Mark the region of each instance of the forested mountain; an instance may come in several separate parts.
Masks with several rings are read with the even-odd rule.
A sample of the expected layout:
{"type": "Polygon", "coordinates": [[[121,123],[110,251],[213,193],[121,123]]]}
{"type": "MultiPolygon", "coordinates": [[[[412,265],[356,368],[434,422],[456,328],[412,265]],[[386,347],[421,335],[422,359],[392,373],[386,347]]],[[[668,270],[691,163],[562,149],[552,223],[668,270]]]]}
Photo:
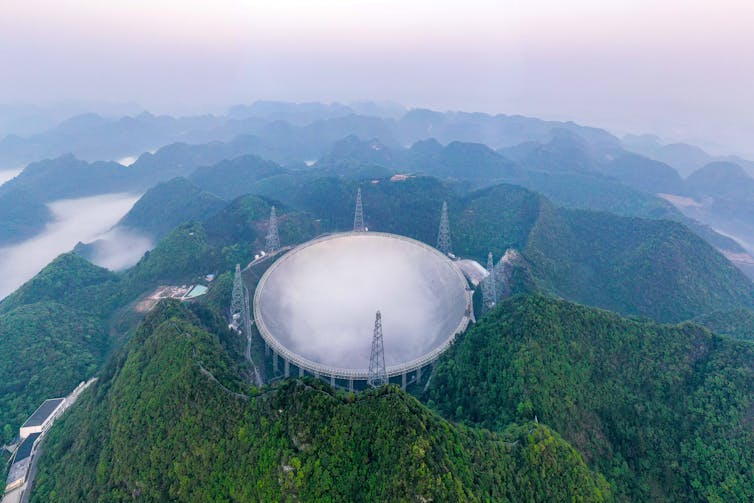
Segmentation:
{"type": "Polygon", "coordinates": [[[142,196],[128,213],[118,222],[119,226],[136,229],[145,233],[154,238],[161,238],[178,225],[188,220],[202,220],[219,211],[225,206],[225,202],[219,197],[201,189],[184,178],[177,178],[161,183],[150,189],[142,196]]]}
{"type": "Polygon", "coordinates": [[[541,141],[548,138],[553,128],[567,129],[584,137],[593,145],[619,146],[619,140],[603,130],[567,123],[518,116],[492,115],[480,113],[448,112],[444,113],[427,110],[412,110],[407,112],[391,104],[363,103],[344,106],[338,104],[257,102],[250,106],[233,106],[227,115],[204,115],[184,117],[157,116],[147,113],[117,118],[86,114],[73,117],[46,131],[25,137],[10,135],[0,138],[0,165],[16,166],[69,153],[90,161],[116,159],[127,156],[135,156],[173,142],[205,143],[215,141],[229,141],[240,135],[256,135],[270,154],[264,157],[286,162],[303,158],[319,159],[331,144],[351,134],[364,138],[376,138],[395,146],[409,144],[433,136],[446,144],[455,140],[484,143],[496,148],[513,145],[525,141],[541,141]]]}
{"type": "MultiPolygon", "coordinates": [[[[520,250],[528,262],[540,288],[566,298],[634,315],[646,316],[662,321],[680,321],[713,311],[754,305],[754,284],[720,254],[682,225],[669,221],[620,217],[604,213],[558,208],[539,195],[516,186],[500,185],[459,196],[448,186],[433,178],[417,177],[398,182],[382,181],[361,185],[368,228],[407,235],[431,244],[435,244],[438,218],[438,201],[447,200],[451,217],[451,229],[457,254],[484,262],[488,250],[499,258],[509,246],[520,250]]],[[[314,180],[295,189],[266,194],[319,218],[322,230],[347,230],[352,225],[354,193],[358,184],[330,178],[314,180]]]]}
{"type": "Polygon", "coordinates": [[[717,311],[695,318],[694,321],[706,327],[710,330],[716,333],[743,340],[754,341],[754,311],[744,308],[725,311],[717,311]]]}
{"type": "Polygon", "coordinates": [[[233,359],[222,342],[229,334],[217,334],[222,328],[203,322],[184,308],[166,301],[148,316],[127,346],[109,366],[90,394],[53,430],[45,448],[32,501],[112,501],[135,498],[147,501],[237,501],[396,501],[400,500],[447,501],[553,501],[557,500],[606,501],[611,493],[603,478],[587,469],[581,456],[548,427],[527,420],[500,435],[448,423],[396,388],[389,387],[356,395],[337,392],[318,380],[291,381],[259,390],[250,389],[240,378],[233,359]]]}
{"type": "Polygon", "coordinates": [[[95,266],[73,254],[59,256],[33,279],[0,303],[0,380],[0,444],[9,441],[16,435],[18,427],[44,399],[56,396],[64,396],[82,380],[99,371],[109,348],[117,341],[111,341],[106,321],[114,305],[112,300],[117,292],[119,280],[115,274],[95,266]]]}
{"type": "MultiPolygon", "coordinates": [[[[752,284],[712,248],[683,227],[672,222],[634,219],[598,213],[557,208],[538,195],[517,186],[501,185],[462,195],[435,178],[417,177],[398,182],[382,181],[362,185],[367,226],[375,230],[405,234],[434,246],[437,234],[439,201],[448,200],[454,248],[458,255],[483,261],[490,250],[497,260],[510,246],[520,251],[525,262],[527,278],[512,291],[529,291],[534,288],[580,302],[664,321],[677,321],[752,306],[752,284]]],[[[51,333],[52,328],[38,328],[38,322],[55,326],[53,318],[67,319],[41,302],[58,302],[71,297],[72,313],[96,333],[94,346],[101,353],[91,353],[88,340],[74,343],[68,354],[80,367],[72,381],[88,377],[91,362],[100,362],[113,343],[105,338],[117,309],[160,284],[182,284],[209,273],[228,271],[237,263],[247,263],[263,246],[271,204],[277,204],[282,244],[297,244],[324,232],[347,230],[352,227],[354,194],[359,183],[324,177],[267,194],[274,200],[245,195],[217,210],[215,200],[209,197],[210,206],[198,212],[189,196],[198,190],[183,180],[166,184],[152,193],[178,191],[168,200],[146,194],[127,221],[139,214],[138,228],[162,230],[166,220],[177,221],[200,217],[202,221],[176,226],[132,269],[120,275],[104,274],[92,276],[79,258],[55,262],[37,278],[0,304],[3,314],[22,307],[28,322],[12,322],[13,335],[0,337],[0,351],[10,355],[20,347],[37,347],[40,332],[51,333]],[[162,204],[172,208],[169,220],[158,210],[162,204]],[[79,279],[91,277],[98,280],[79,287],[79,279]],[[96,355],[78,359],[81,350],[96,355]]],[[[59,392],[61,386],[20,377],[17,392],[26,390],[31,398],[59,392]]],[[[36,397],[11,405],[3,423],[15,427],[24,415],[32,411],[36,397]]],[[[14,382],[12,359],[5,370],[6,382],[14,382]]],[[[60,362],[62,369],[75,364],[60,362]]]]}
{"type": "MultiPolygon", "coordinates": [[[[356,188],[362,189],[367,226],[373,230],[399,233],[435,245],[441,200],[448,202],[455,254],[482,261],[491,250],[496,260],[510,247],[522,255],[512,293],[534,291],[657,321],[676,322],[693,319],[728,337],[750,338],[754,285],[713,248],[677,220],[720,248],[741,253],[739,245],[686,218],[651,192],[656,189],[678,192],[696,190],[666,165],[624,152],[611,136],[573,126],[554,132],[543,123],[418,112],[396,119],[365,118],[350,114],[320,119],[309,125],[276,124],[239,112],[218,137],[252,127],[258,135],[199,145],[174,144],[142,157],[128,168],[115,163],[87,163],[68,156],[34,165],[0,190],[0,212],[14,217],[15,237],[43,226],[51,199],[150,188],[120,224],[162,239],[134,268],[118,275],[102,270],[71,254],[63,256],[0,305],[0,353],[10,356],[0,366],[0,424],[5,442],[43,398],[64,393],[99,371],[112,352],[118,352],[97,388],[50,441],[49,471],[43,466],[37,499],[73,500],[91,492],[105,500],[141,495],[146,499],[222,497],[264,499],[271,494],[303,498],[386,499],[421,496],[439,499],[520,499],[534,491],[541,499],[708,500],[744,501],[753,492],[744,475],[751,472],[751,348],[745,343],[715,336],[697,326],[660,326],[550,299],[526,297],[506,302],[467,334],[440,365],[428,391],[432,405],[449,419],[494,429],[495,433],[449,424],[397,390],[374,392],[356,400],[315,382],[281,384],[259,393],[243,385],[234,343],[219,321],[227,301],[227,272],[262,249],[271,205],[277,206],[282,244],[292,246],[322,233],[351,229],[356,188]],[[222,276],[211,296],[221,304],[195,308],[194,314],[176,306],[163,306],[134,337],[132,302],[160,284],[192,283],[210,272],[222,276]],[[401,142],[428,126],[442,140],[470,121],[488,125],[468,133],[467,141],[422,140],[405,149],[401,142]],[[504,133],[529,143],[496,151],[476,140],[498,134],[508,120],[532,129],[504,133]],[[487,348],[497,358],[480,368],[467,346],[487,348]],[[174,460],[179,444],[205,454],[174,460]],[[296,430],[305,417],[314,418],[319,429],[296,430]],[[363,485],[334,485],[334,480],[368,480],[363,485]],[[154,420],[145,428],[129,410],[154,420]],[[285,167],[257,154],[292,161],[285,167]],[[174,394],[197,397],[194,402],[170,399],[174,394]],[[300,135],[288,151],[283,147],[292,134],[300,135]],[[214,468],[199,475],[198,462],[214,468]],[[163,453],[140,464],[149,451],[163,453]],[[143,381],[161,368],[165,376],[143,381]],[[138,443],[124,441],[143,431],[138,443]],[[522,185],[552,196],[553,202],[522,185]],[[608,209],[622,216],[584,209],[608,209]],[[137,385],[150,392],[137,396],[137,385]],[[484,467],[472,475],[468,466],[484,467]]],[[[717,184],[714,164],[696,185],[726,201],[742,187],[717,184]]]]}
{"type": "Polygon", "coordinates": [[[174,178],[188,175],[201,166],[211,165],[229,157],[234,158],[254,150],[254,138],[240,138],[227,144],[219,142],[201,145],[173,144],[160,149],[153,154],[143,154],[133,165],[126,167],[114,162],[86,162],[67,154],[58,158],[30,164],[21,174],[0,187],[0,245],[6,245],[32,236],[43,230],[51,215],[45,204],[56,200],[91,196],[116,192],[140,193],[157,184],[174,178]]]}
{"type": "Polygon", "coordinates": [[[620,140],[625,148],[665,163],[676,169],[681,176],[687,177],[695,171],[713,162],[726,162],[738,164],[744,167],[748,173],[754,175],[754,163],[735,155],[719,156],[711,155],[698,146],[682,143],[675,143],[663,144],[657,136],[651,135],[627,135],[620,140]]]}
{"type": "Polygon", "coordinates": [[[264,160],[257,156],[249,155],[221,161],[213,165],[200,167],[190,174],[189,179],[206,190],[226,200],[230,200],[245,194],[252,193],[255,188],[255,182],[262,179],[284,174],[286,171],[274,162],[264,160]]]}
{"type": "Polygon", "coordinates": [[[754,345],[713,335],[700,326],[689,324],[674,326],[627,320],[608,312],[543,297],[516,297],[500,305],[465,334],[440,360],[427,393],[430,405],[456,421],[501,430],[510,422],[535,418],[558,431],[584,455],[589,465],[606,476],[620,501],[711,501],[744,502],[754,497],[754,433],[754,345]]]}
{"type": "MultiPolygon", "coordinates": [[[[57,199],[125,191],[138,193],[175,177],[187,177],[206,190],[228,200],[249,192],[266,195],[281,187],[286,190],[300,178],[308,182],[312,177],[333,176],[351,180],[383,178],[397,172],[426,174],[456,181],[458,190],[469,190],[502,182],[518,184],[542,193],[555,203],[576,208],[609,211],[624,215],[672,219],[683,223],[741,264],[748,260],[743,249],[736,241],[690,219],[654,194],[659,191],[685,194],[686,186],[669,166],[623,150],[619,141],[606,132],[569,123],[549,122],[530,118],[413,110],[395,119],[390,113],[378,117],[357,115],[353,109],[336,105],[261,103],[248,109],[239,108],[229,117],[194,117],[177,119],[144,115],[115,121],[96,116],[81,116],[57,128],[74,139],[94,131],[129,131],[121,140],[126,143],[152,128],[165,128],[165,138],[195,143],[175,143],[142,155],[129,169],[116,163],[86,163],[69,155],[31,165],[18,178],[0,189],[0,243],[9,244],[39,233],[51,216],[45,204],[57,199]],[[286,170],[262,159],[236,158],[252,154],[284,164],[286,170]],[[305,166],[319,160],[310,170],[305,166]],[[51,177],[56,183],[44,183],[51,177]]],[[[721,208],[716,219],[703,220],[731,235],[739,235],[719,219],[731,214],[736,226],[749,229],[732,209],[721,208]]]]}
{"type": "MultiPolygon", "coordinates": [[[[433,404],[447,418],[494,429],[493,434],[448,424],[397,390],[369,394],[363,401],[341,396],[320,383],[286,384],[257,393],[242,383],[222,317],[228,294],[221,291],[219,304],[198,309],[193,315],[175,306],[163,306],[110,365],[90,398],[79,405],[50,440],[48,468],[43,467],[36,497],[45,500],[75,500],[85,494],[99,494],[104,501],[141,493],[145,499],[201,499],[208,495],[256,499],[282,493],[312,499],[337,489],[344,498],[392,499],[401,495],[433,495],[437,499],[519,499],[533,491],[547,501],[566,495],[588,499],[744,499],[752,493],[744,475],[750,467],[751,348],[694,326],[660,326],[541,297],[518,298],[502,305],[465,335],[440,364],[428,392],[433,404]],[[394,460],[412,459],[418,441],[426,467],[418,470],[394,460]],[[468,345],[497,358],[480,368],[468,345]],[[289,430],[305,418],[316,418],[319,430],[289,430]],[[369,480],[366,484],[331,487],[325,473],[333,480],[369,480]],[[174,457],[186,445],[202,456],[174,457]],[[398,434],[406,424],[417,424],[410,438],[398,434]],[[470,465],[488,467],[473,476],[464,471],[470,465]],[[739,463],[715,462],[722,451],[739,463]],[[552,468],[543,472],[530,469],[543,463],[552,468]],[[665,466],[677,467],[678,474],[664,473],[665,466]],[[214,468],[200,473],[197,463],[214,468]],[[365,428],[372,435],[359,444],[365,428]],[[721,439],[722,428],[732,435],[721,439]]],[[[352,226],[355,188],[361,186],[367,223],[371,229],[403,234],[435,244],[440,200],[448,201],[455,253],[482,261],[491,250],[498,259],[509,246],[520,251],[528,278],[512,291],[536,290],[630,314],[674,322],[696,317],[709,325],[753,306],[754,286],[715,250],[680,224],[556,207],[540,195],[517,186],[501,184],[474,191],[458,191],[458,184],[421,176],[393,182],[386,178],[362,183],[344,178],[301,176],[269,164],[273,178],[288,176],[288,184],[266,186],[265,198],[246,194],[218,209],[212,196],[206,213],[188,205],[170,203],[172,219],[201,219],[176,226],[131,270],[117,276],[67,254],[0,305],[0,351],[15,347],[11,362],[64,345],[46,371],[7,364],[0,377],[9,387],[1,408],[5,440],[43,397],[62,393],[101,368],[108,354],[118,351],[137,319],[126,305],[159,284],[188,283],[205,274],[229,272],[236,263],[247,263],[263,245],[270,206],[277,205],[282,244],[296,244],[328,231],[347,230],[352,226]]],[[[199,190],[186,180],[174,180],[144,198],[141,209],[160,204],[162,190],[176,203],[199,190]]],[[[160,212],[137,210],[144,228],[160,224],[160,212]]],[[[249,167],[241,161],[226,172],[249,167]]]]}

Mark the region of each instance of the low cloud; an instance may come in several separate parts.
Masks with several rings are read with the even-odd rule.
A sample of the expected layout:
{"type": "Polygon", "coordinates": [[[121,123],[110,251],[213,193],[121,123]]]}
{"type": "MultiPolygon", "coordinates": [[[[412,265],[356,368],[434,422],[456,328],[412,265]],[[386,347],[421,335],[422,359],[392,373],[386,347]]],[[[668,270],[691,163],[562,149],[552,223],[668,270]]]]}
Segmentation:
{"type": "Polygon", "coordinates": [[[145,252],[153,248],[154,244],[152,240],[148,237],[126,228],[118,227],[107,232],[92,244],[93,252],[91,256],[91,261],[97,265],[116,271],[122,270],[132,266],[142,257],[145,252]]]}
{"type": "Polygon", "coordinates": [[[0,248],[0,299],[5,297],[31,278],[59,254],[70,251],[79,242],[90,242],[107,237],[101,251],[95,247],[95,260],[106,267],[121,268],[145,246],[144,239],[112,230],[113,225],[129,211],[139,196],[134,194],[116,193],[83,198],[56,201],[48,204],[54,219],[48,224],[43,232],[32,238],[12,246],[0,248]]]}
{"type": "Polygon", "coordinates": [[[24,168],[16,168],[18,169],[0,170],[0,185],[2,185],[6,182],[17,176],[24,168]]]}

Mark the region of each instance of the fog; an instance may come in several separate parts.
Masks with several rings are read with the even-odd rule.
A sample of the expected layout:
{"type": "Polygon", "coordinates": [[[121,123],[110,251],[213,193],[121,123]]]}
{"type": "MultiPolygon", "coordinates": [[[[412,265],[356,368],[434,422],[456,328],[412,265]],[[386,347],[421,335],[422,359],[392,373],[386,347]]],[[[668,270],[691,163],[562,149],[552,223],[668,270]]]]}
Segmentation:
{"type": "Polygon", "coordinates": [[[260,299],[260,308],[264,323],[277,339],[290,350],[314,362],[330,366],[364,370],[368,368],[376,310],[380,310],[382,315],[385,358],[388,367],[411,361],[442,345],[454,332],[465,313],[465,283],[450,263],[440,256],[410,242],[369,233],[321,241],[290,256],[271,272],[260,299]]]}
{"type": "Polygon", "coordinates": [[[19,174],[20,174],[23,168],[16,168],[18,169],[0,170],[0,185],[1,185],[10,180],[19,174]]]}
{"type": "Polygon", "coordinates": [[[155,245],[152,239],[133,230],[117,227],[100,236],[95,242],[91,244],[92,250],[91,261],[100,266],[116,271],[125,269],[133,265],[149,250],[155,245]]]}
{"type": "Polygon", "coordinates": [[[156,0],[149,2],[117,2],[36,0],[4,3],[0,20],[0,96],[11,102],[44,103],[81,100],[137,102],[155,112],[196,113],[208,107],[266,99],[294,101],[326,101],[385,100],[438,109],[512,113],[576,120],[620,132],[657,133],[669,140],[687,140],[709,148],[753,154],[754,119],[752,115],[754,75],[754,10],[748,0],[687,1],[669,0],[558,1],[440,0],[339,2],[335,0],[238,1],[156,0]]]}
{"type": "Polygon", "coordinates": [[[131,155],[133,156],[126,156],[116,160],[116,162],[122,165],[127,167],[130,166],[135,163],[139,156],[135,155],[131,155]]]}
{"type": "Polygon", "coordinates": [[[54,218],[39,235],[18,244],[0,249],[0,298],[5,297],[31,278],[59,254],[70,251],[80,241],[86,243],[107,237],[106,241],[95,248],[96,261],[107,267],[122,268],[136,261],[150,243],[127,233],[110,230],[124,214],[129,211],[139,196],[131,194],[117,193],[84,198],[54,201],[48,205],[54,218]]]}

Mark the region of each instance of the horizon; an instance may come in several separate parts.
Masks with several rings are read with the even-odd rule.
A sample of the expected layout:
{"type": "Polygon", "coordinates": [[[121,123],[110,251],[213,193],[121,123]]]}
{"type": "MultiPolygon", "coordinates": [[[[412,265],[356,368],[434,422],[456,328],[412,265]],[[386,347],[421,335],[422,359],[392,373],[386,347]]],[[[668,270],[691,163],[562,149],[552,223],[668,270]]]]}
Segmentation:
{"type": "Polygon", "coordinates": [[[224,0],[210,7],[197,0],[182,2],[167,0],[103,6],[92,0],[38,0],[5,6],[6,14],[0,20],[0,64],[7,76],[0,84],[0,94],[7,103],[102,103],[135,104],[154,113],[192,115],[257,101],[314,102],[394,101],[408,107],[528,116],[551,120],[566,120],[606,129],[615,134],[655,134],[667,142],[689,142],[715,153],[734,153],[754,157],[748,138],[754,133],[752,117],[754,74],[754,36],[747,28],[754,22],[754,11],[740,0],[726,0],[722,3],[666,1],[660,2],[617,0],[606,5],[587,0],[562,5],[552,0],[496,2],[477,0],[459,7],[448,1],[430,2],[423,0],[407,5],[366,0],[345,5],[333,0],[315,3],[286,0],[273,4],[224,0]]]}

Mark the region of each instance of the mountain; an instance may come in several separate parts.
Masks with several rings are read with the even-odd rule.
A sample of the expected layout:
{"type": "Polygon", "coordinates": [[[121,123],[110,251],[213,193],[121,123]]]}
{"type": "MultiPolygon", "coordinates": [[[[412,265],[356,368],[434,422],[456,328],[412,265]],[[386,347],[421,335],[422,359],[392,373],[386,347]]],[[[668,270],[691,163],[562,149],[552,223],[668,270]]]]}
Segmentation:
{"type": "Polygon", "coordinates": [[[421,150],[417,151],[412,150],[408,154],[410,161],[408,167],[409,171],[437,177],[478,181],[488,183],[503,179],[515,178],[519,172],[515,164],[500,155],[486,145],[475,143],[465,143],[456,141],[449,144],[440,151],[428,156],[420,155],[427,152],[420,143],[421,150]]]}
{"type": "Polygon", "coordinates": [[[653,161],[642,156],[628,153],[611,160],[604,167],[605,173],[616,178],[629,185],[647,193],[661,193],[683,194],[686,190],[683,181],[676,170],[664,163],[657,161],[653,161]]]}
{"type": "Polygon", "coordinates": [[[538,296],[516,297],[501,304],[460,338],[440,360],[427,391],[429,404],[451,419],[500,431],[510,422],[535,418],[558,431],[582,453],[590,466],[608,478],[619,501],[712,501],[745,502],[754,498],[754,415],[754,344],[719,337],[692,323],[674,326],[629,320],[605,311],[538,296]]]}
{"type": "Polygon", "coordinates": [[[318,176],[336,176],[348,179],[358,180],[371,178],[375,179],[388,177],[400,170],[404,167],[402,152],[394,153],[391,148],[383,144],[376,138],[369,141],[363,141],[353,134],[334,144],[331,150],[313,166],[318,176]]]}
{"type": "MultiPolygon", "coordinates": [[[[572,300],[662,321],[680,321],[722,311],[752,307],[752,284],[717,252],[683,226],[672,222],[627,218],[601,213],[557,208],[541,196],[517,186],[501,185],[459,195],[452,186],[426,176],[391,182],[387,179],[361,184],[367,225],[372,229],[410,236],[432,245],[436,242],[440,200],[448,201],[454,250],[460,256],[483,261],[491,250],[497,261],[509,247],[519,251],[524,269],[512,292],[539,290],[572,300]]],[[[78,334],[68,351],[72,359],[47,365],[52,370],[80,363],[83,370],[102,363],[105,355],[119,346],[120,340],[140,315],[124,315],[125,306],[162,284],[192,284],[207,274],[228,272],[237,263],[248,263],[264,246],[270,208],[274,203],[278,211],[281,240],[285,246],[297,244],[325,232],[348,230],[352,225],[356,182],[333,178],[320,178],[282,189],[271,198],[243,195],[201,221],[185,222],[172,230],[130,270],[118,275],[93,267],[79,258],[53,262],[49,269],[0,304],[0,314],[23,307],[30,322],[12,324],[13,337],[0,337],[0,354],[12,354],[20,348],[38,346],[40,333],[50,332],[60,314],[43,303],[56,302],[71,307],[77,318],[65,327],[86,326],[112,337],[92,336],[100,353],[87,349],[89,342],[78,334]],[[95,356],[78,358],[82,351],[95,356]]],[[[32,398],[60,392],[56,383],[31,379],[30,374],[16,382],[32,398]]],[[[15,402],[6,409],[11,411],[5,423],[17,428],[17,421],[34,410],[32,402],[15,402]]],[[[159,229],[161,213],[146,211],[141,226],[159,229]]],[[[188,219],[181,206],[175,206],[174,220],[188,219]]],[[[5,373],[11,376],[15,360],[11,358],[5,373]]],[[[176,181],[178,188],[187,186],[185,181],[176,181]]],[[[80,370],[74,379],[86,377],[80,370]]],[[[152,204],[161,205],[159,197],[152,204]]]]}
{"type": "Polygon", "coordinates": [[[700,221],[741,242],[749,255],[738,254],[730,255],[732,259],[742,262],[744,268],[751,268],[754,262],[751,256],[754,252],[754,181],[739,164],[717,161],[708,164],[691,174],[686,180],[685,184],[690,197],[683,198],[675,197],[667,198],[689,217],[700,221]]]}
{"type": "Polygon", "coordinates": [[[187,176],[201,166],[214,164],[226,158],[243,155],[256,148],[253,138],[243,137],[232,142],[201,145],[173,144],[160,149],[153,154],[145,153],[131,166],[126,167],[114,162],[88,162],[80,160],[69,154],[53,159],[32,163],[15,178],[0,186],[0,244],[10,244],[30,237],[42,231],[52,216],[46,204],[57,200],[84,197],[116,192],[141,192],[161,182],[180,176],[187,176]]]}
{"type": "MultiPolygon", "coordinates": [[[[511,246],[523,254],[539,287],[558,296],[632,315],[646,316],[661,321],[680,321],[721,309],[731,309],[754,306],[754,284],[712,247],[682,225],[671,221],[620,217],[606,213],[558,208],[543,197],[519,187],[505,184],[490,187],[461,196],[438,180],[426,176],[393,182],[383,179],[375,183],[361,184],[366,223],[370,229],[404,234],[434,246],[437,236],[439,201],[447,200],[455,254],[484,262],[489,250],[497,259],[511,246]]],[[[315,180],[295,190],[273,195],[287,204],[320,220],[322,231],[348,230],[352,226],[354,198],[358,183],[330,178],[315,180]]]]}
{"type": "Polygon", "coordinates": [[[387,177],[397,172],[427,174],[455,183],[457,190],[466,191],[504,181],[523,186],[543,194],[557,204],[574,208],[607,211],[621,215],[673,220],[682,223],[711,244],[731,256],[745,257],[746,251],[738,242],[685,215],[669,202],[655,194],[662,190],[685,194],[684,182],[671,167],[647,158],[614,149],[599,150],[568,130],[555,131],[548,144],[529,142],[495,152],[481,144],[454,142],[445,147],[434,139],[419,141],[406,150],[387,147],[376,140],[365,142],[352,135],[338,143],[308,174],[290,173],[284,182],[284,188],[276,192],[272,179],[263,186],[256,182],[253,191],[267,196],[286,198],[296,185],[308,183],[315,177],[332,176],[349,180],[373,180],[387,177]],[[295,177],[307,177],[307,182],[294,182],[295,177]]]}
{"type": "Polygon", "coordinates": [[[90,163],[78,160],[69,154],[55,159],[30,164],[19,175],[0,186],[0,221],[5,222],[0,228],[0,244],[16,241],[34,234],[43,228],[50,213],[44,203],[60,199],[83,197],[112,192],[126,191],[134,187],[129,182],[128,169],[114,162],[102,162],[90,163]]]}
{"type": "Polygon", "coordinates": [[[686,183],[691,192],[701,197],[710,196],[717,198],[738,201],[751,201],[754,194],[754,178],[750,177],[742,167],[736,164],[728,162],[712,162],[695,171],[687,178],[686,183]]]}
{"type": "Polygon", "coordinates": [[[199,167],[188,176],[192,182],[206,190],[226,200],[230,200],[253,191],[257,180],[283,174],[287,172],[274,162],[264,160],[254,155],[247,155],[221,161],[215,165],[199,167]]]}
{"type": "Polygon", "coordinates": [[[735,163],[745,167],[748,173],[754,175],[754,163],[735,155],[717,156],[710,154],[697,146],[684,143],[677,143],[663,144],[657,136],[649,135],[627,135],[621,139],[624,148],[668,164],[677,170],[684,177],[714,161],[735,163]]]}
{"type": "Polygon", "coordinates": [[[533,274],[542,280],[542,287],[566,298],[631,315],[647,316],[659,321],[676,322],[718,309],[754,306],[754,283],[717,251],[682,225],[668,221],[619,217],[606,213],[556,209],[543,205],[539,217],[528,238],[524,254],[532,265],[533,274]]]}
{"type": "Polygon", "coordinates": [[[98,371],[112,342],[106,322],[107,317],[113,306],[111,299],[118,287],[119,279],[115,274],[95,266],[72,253],[57,258],[34,278],[0,303],[0,377],[0,443],[9,442],[17,433],[17,429],[43,400],[55,396],[64,396],[80,382],[98,371]]]}
{"type": "Polygon", "coordinates": [[[204,141],[208,141],[211,131],[224,123],[224,118],[205,116],[175,118],[168,116],[157,116],[143,112],[137,115],[112,118],[90,113],[70,117],[53,128],[24,137],[10,135],[0,139],[0,164],[11,165],[18,165],[71,153],[82,159],[92,161],[104,159],[110,160],[139,154],[182,139],[190,132],[203,131],[204,141]]]}
{"type": "Polygon", "coordinates": [[[135,229],[147,234],[154,238],[161,238],[178,225],[189,220],[203,220],[222,209],[225,205],[224,201],[215,195],[201,189],[184,178],[177,178],[161,183],[148,190],[134,205],[132,209],[119,221],[118,226],[135,229]]]}
{"type": "Polygon", "coordinates": [[[236,105],[230,108],[228,115],[236,119],[244,119],[250,117],[260,118],[270,121],[284,121],[294,125],[303,126],[319,120],[323,120],[351,115],[356,112],[350,107],[339,103],[324,104],[315,102],[301,103],[292,103],[277,101],[257,101],[250,105],[236,105]]]}
{"type": "Polygon", "coordinates": [[[482,113],[450,112],[443,113],[425,109],[415,109],[408,112],[397,121],[396,128],[403,145],[430,138],[434,138],[445,144],[455,141],[486,144],[495,149],[507,147],[526,142],[534,142],[545,143],[552,138],[553,130],[567,130],[580,136],[589,144],[595,147],[608,149],[620,146],[620,141],[615,137],[604,130],[581,126],[571,122],[546,121],[522,116],[492,115],[482,113]]]}
{"type": "Polygon", "coordinates": [[[108,367],[101,379],[75,409],[56,426],[45,445],[32,501],[117,500],[135,498],[151,501],[279,501],[286,500],[319,501],[421,501],[554,500],[605,501],[611,495],[605,480],[586,469],[582,457],[549,428],[529,422],[510,428],[507,436],[455,425],[442,419],[394,386],[355,395],[334,391],[324,383],[310,379],[285,382],[255,391],[243,381],[221,337],[185,308],[166,301],[147,317],[129,344],[108,367]]]}
{"type": "Polygon", "coordinates": [[[716,311],[696,318],[692,320],[706,327],[713,332],[724,335],[743,340],[754,341],[754,311],[747,309],[737,309],[726,311],[716,311]]]}

